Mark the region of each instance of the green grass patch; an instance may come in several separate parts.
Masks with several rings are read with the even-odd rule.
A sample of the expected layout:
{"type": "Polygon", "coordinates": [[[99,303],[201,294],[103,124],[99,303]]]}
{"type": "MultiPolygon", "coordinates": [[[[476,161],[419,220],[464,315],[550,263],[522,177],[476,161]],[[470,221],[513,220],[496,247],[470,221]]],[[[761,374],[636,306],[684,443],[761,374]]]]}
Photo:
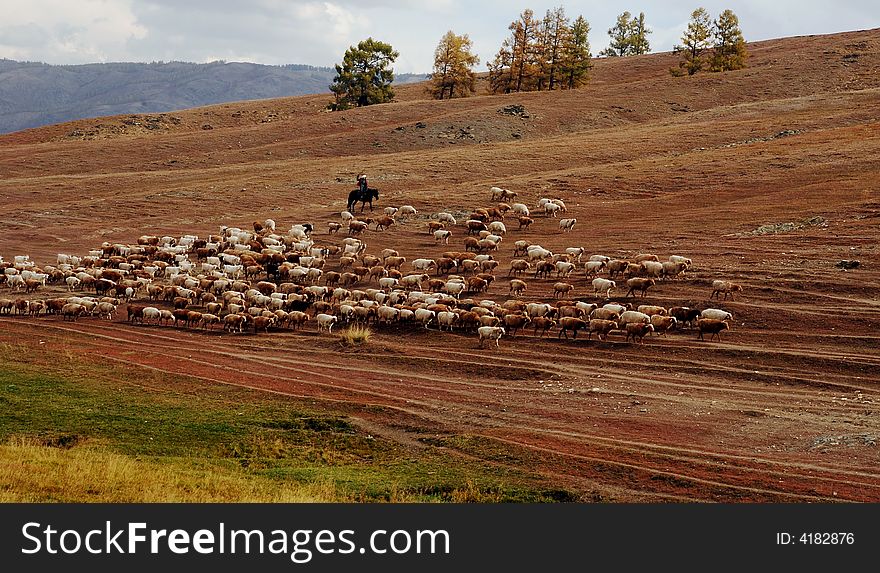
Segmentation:
{"type": "Polygon", "coordinates": [[[320,409],[314,402],[152,371],[104,364],[71,351],[61,353],[15,345],[0,345],[0,445],[0,500],[47,501],[467,501],[484,502],[560,500],[538,476],[486,462],[474,462],[449,453],[446,448],[406,446],[362,432],[344,412],[320,409]],[[121,468],[108,479],[105,467],[121,468]]]}

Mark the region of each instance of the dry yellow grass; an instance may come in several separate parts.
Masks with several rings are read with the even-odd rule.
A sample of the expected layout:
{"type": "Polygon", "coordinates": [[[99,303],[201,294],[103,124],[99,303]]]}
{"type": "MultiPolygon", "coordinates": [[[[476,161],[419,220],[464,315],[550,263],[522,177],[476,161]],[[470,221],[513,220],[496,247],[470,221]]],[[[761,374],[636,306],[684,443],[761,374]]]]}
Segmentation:
{"type": "Polygon", "coordinates": [[[40,445],[29,440],[15,439],[0,447],[0,502],[45,502],[49,501],[82,502],[327,502],[348,501],[329,483],[302,484],[277,482],[243,474],[211,464],[201,467],[191,460],[180,460],[180,464],[154,462],[87,447],[64,449],[40,445]]]}
{"type": "Polygon", "coordinates": [[[368,343],[372,335],[372,331],[367,327],[356,326],[352,326],[339,332],[339,338],[341,343],[346,346],[355,346],[364,345],[368,343]]]}

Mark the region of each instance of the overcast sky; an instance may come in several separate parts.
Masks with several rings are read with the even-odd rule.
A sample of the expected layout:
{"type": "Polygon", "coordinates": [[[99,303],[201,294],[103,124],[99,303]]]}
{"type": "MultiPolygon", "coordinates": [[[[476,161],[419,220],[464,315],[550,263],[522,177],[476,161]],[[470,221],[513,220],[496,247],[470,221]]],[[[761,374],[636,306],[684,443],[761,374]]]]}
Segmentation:
{"type": "Polygon", "coordinates": [[[389,43],[401,54],[393,68],[399,73],[425,73],[431,70],[434,48],[446,30],[469,35],[481,60],[479,70],[484,72],[486,61],[491,60],[508,34],[507,26],[526,7],[541,15],[549,8],[562,5],[571,18],[582,15],[592,24],[590,39],[594,55],[608,44],[607,30],[621,11],[644,12],[653,32],[649,37],[653,51],[669,51],[680,37],[693,10],[702,4],[714,17],[728,7],[738,15],[746,41],[797,35],[820,34],[880,27],[880,0],[728,0],[724,1],[672,0],[629,2],[587,1],[550,2],[481,0],[0,0],[0,58],[67,64],[126,61],[131,62],[172,61],[207,62],[217,60],[278,64],[297,63],[328,67],[340,61],[346,48],[369,36],[389,43]]]}

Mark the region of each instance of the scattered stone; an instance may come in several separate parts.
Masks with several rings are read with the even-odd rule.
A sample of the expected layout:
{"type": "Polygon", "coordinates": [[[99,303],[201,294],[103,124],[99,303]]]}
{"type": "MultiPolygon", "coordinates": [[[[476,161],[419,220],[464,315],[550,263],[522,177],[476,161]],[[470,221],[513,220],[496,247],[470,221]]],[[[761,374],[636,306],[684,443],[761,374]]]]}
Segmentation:
{"type": "Polygon", "coordinates": [[[415,126],[418,129],[423,129],[427,127],[427,125],[423,122],[420,121],[416,123],[415,126]]]}
{"type": "Polygon", "coordinates": [[[520,104],[512,104],[501,108],[497,112],[505,115],[518,116],[522,118],[529,118],[530,116],[526,111],[524,106],[520,104]]]}
{"type": "Polygon", "coordinates": [[[861,265],[859,260],[840,260],[835,266],[842,269],[852,269],[857,268],[861,265]]]}
{"type": "Polygon", "coordinates": [[[210,124],[204,124],[202,127],[203,130],[212,130],[213,128],[214,127],[210,124]]]}

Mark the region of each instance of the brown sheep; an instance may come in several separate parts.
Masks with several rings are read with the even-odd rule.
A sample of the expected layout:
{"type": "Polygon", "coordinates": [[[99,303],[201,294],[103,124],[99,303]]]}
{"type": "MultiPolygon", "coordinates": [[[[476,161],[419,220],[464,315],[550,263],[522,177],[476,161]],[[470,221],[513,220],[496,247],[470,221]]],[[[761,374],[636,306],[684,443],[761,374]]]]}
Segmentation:
{"type": "Polygon", "coordinates": [[[519,229],[517,230],[527,230],[528,228],[534,221],[532,218],[525,216],[518,217],[519,229]]]}
{"type": "Polygon", "coordinates": [[[475,219],[466,220],[466,224],[468,229],[467,235],[477,235],[481,231],[487,230],[486,224],[483,221],[475,219]]]}
{"type": "Polygon", "coordinates": [[[529,262],[522,259],[514,259],[510,264],[510,269],[508,273],[508,277],[512,275],[516,276],[525,272],[529,270],[531,266],[529,262]]]}
{"type": "Polygon", "coordinates": [[[634,262],[639,263],[645,261],[652,261],[659,262],[659,256],[652,254],[638,254],[633,260],[634,262]]]}
{"type": "Polygon", "coordinates": [[[395,221],[393,217],[386,215],[380,217],[375,221],[376,225],[376,231],[383,230],[387,229],[395,223],[395,221]]]}
{"type": "Polygon", "coordinates": [[[554,298],[558,297],[562,298],[574,289],[574,286],[568,283],[560,282],[554,283],[554,298]]]}
{"type": "Polygon", "coordinates": [[[437,231],[445,229],[445,223],[438,221],[427,221],[428,230],[428,234],[432,234],[437,231]]]}
{"type": "Polygon", "coordinates": [[[588,328],[588,323],[583,319],[571,317],[562,317],[559,322],[560,332],[557,338],[561,338],[563,335],[568,339],[567,331],[571,330],[573,333],[573,338],[577,339],[577,332],[588,328]]]}
{"type": "Polygon", "coordinates": [[[503,317],[503,322],[511,337],[514,337],[517,330],[525,327],[532,321],[528,316],[517,314],[508,314],[503,317]]]}
{"type": "Polygon", "coordinates": [[[610,279],[614,279],[618,273],[623,273],[626,269],[629,264],[629,261],[620,259],[613,259],[607,263],[606,267],[608,271],[610,279]]]}
{"type": "Polygon", "coordinates": [[[588,339],[591,339],[592,333],[596,331],[598,338],[602,341],[606,341],[609,333],[613,330],[617,329],[618,325],[615,321],[596,318],[589,320],[588,339]]]}
{"type": "Polygon", "coordinates": [[[677,319],[675,317],[671,316],[651,315],[651,324],[654,328],[654,332],[665,335],[666,332],[670,329],[674,329],[677,323],[677,319]]]}
{"type": "Polygon", "coordinates": [[[477,252],[480,248],[480,240],[474,237],[466,237],[464,242],[465,250],[468,251],[473,251],[477,252]]]}
{"type": "Polygon", "coordinates": [[[555,327],[557,324],[556,320],[548,317],[535,317],[532,321],[534,336],[542,337],[555,327]],[[538,333],[539,329],[541,331],[540,336],[538,333]]]}
{"type": "Polygon", "coordinates": [[[628,323],[626,326],[626,342],[632,337],[633,342],[638,342],[643,343],[643,339],[646,334],[655,330],[652,324],[636,323],[628,323]]]}
{"type": "Polygon", "coordinates": [[[711,299],[717,296],[720,300],[720,294],[724,293],[724,300],[727,300],[728,294],[733,301],[734,297],[733,292],[740,292],[744,289],[741,285],[728,281],[720,280],[716,280],[712,282],[713,291],[709,298],[711,299]]]}
{"type": "Polygon", "coordinates": [[[629,290],[626,295],[628,297],[637,291],[641,291],[641,296],[646,296],[647,291],[650,287],[655,285],[655,280],[648,278],[632,278],[627,280],[626,284],[629,286],[629,290]]]}
{"type": "Polygon", "coordinates": [[[720,332],[729,329],[729,324],[725,321],[714,319],[697,319],[696,325],[699,332],[698,339],[704,341],[703,334],[707,332],[711,334],[710,341],[716,336],[720,342],[720,332]]]}
{"type": "Polygon", "coordinates": [[[349,224],[348,235],[357,235],[361,233],[368,228],[368,223],[365,222],[352,220],[349,224]]]}
{"type": "Polygon", "coordinates": [[[469,278],[467,283],[468,287],[468,292],[478,293],[481,292],[485,292],[488,288],[489,283],[486,280],[476,277],[469,278]]]}
{"type": "Polygon", "coordinates": [[[701,312],[700,310],[687,307],[673,307],[669,309],[669,315],[676,318],[677,323],[675,324],[687,325],[692,328],[694,327],[694,323],[700,316],[701,312]]]}
{"type": "Polygon", "coordinates": [[[528,285],[524,281],[517,279],[511,279],[509,287],[509,294],[512,296],[522,296],[528,285]]]}

